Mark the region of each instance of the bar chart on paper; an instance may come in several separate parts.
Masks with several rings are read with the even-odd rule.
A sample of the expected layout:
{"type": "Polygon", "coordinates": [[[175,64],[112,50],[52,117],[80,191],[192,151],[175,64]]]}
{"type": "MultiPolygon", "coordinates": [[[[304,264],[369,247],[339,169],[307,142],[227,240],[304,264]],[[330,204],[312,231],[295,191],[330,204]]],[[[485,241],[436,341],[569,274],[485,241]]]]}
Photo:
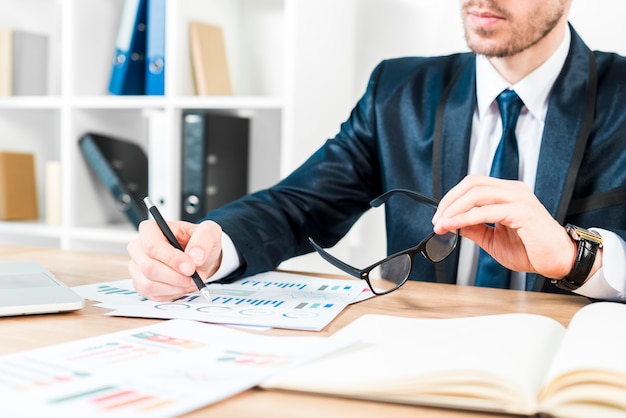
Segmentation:
{"type": "Polygon", "coordinates": [[[11,417],[87,417],[94,418],[116,416],[148,418],[172,417],[225,398],[256,385],[270,374],[281,368],[322,355],[345,345],[336,345],[325,337],[276,337],[260,335],[194,321],[171,320],[144,327],[0,357],[0,404],[5,411],[11,411],[11,417]]]}
{"type": "MultiPolygon", "coordinates": [[[[36,352],[10,357],[9,360],[0,361],[0,382],[1,392],[14,391],[20,395],[30,399],[43,395],[41,409],[51,408],[56,411],[74,414],[80,411],[86,416],[96,416],[100,413],[110,412],[139,414],[144,413],[149,415],[154,411],[158,416],[160,410],[169,410],[178,403],[177,393],[132,379],[133,368],[162,356],[206,347],[206,343],[148,330],[140,332],[116,335],[63,346],[48,348],[43,356],[36,352]],[[120,371],[120,376],[132,376],[117,380],[109,376],[115,370],[120,371]]],[[[32,404],[26,401],[25,405],[32,404]]]]}
{"type": "Polygon", "coordinates": [[[208,284],[212,297],[210,304],[197,293],[189,294],[168,302],[154,302],[141,297],[132,287],[131,280],[125,280],[81,286],[72,288],[85,298],[100,302],[97,306],[114,310],[107,315],[172,319],[189,319],[215,323],[309,330],[320,330],[336,317],[345,307],[356,300],[372,296],[364,281],[352,280],[340,280],[277,272],[270,272],[256,275],[228,284],[208,284]]]}

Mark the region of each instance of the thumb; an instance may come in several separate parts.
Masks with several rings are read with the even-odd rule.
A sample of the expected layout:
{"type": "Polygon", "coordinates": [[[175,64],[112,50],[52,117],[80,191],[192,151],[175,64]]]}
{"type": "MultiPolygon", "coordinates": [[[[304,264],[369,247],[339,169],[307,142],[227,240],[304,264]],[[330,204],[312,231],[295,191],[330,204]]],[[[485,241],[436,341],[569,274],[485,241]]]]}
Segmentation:
{"type": "Polygon", "coordinates": [[[461,228],[459,231],[459,235],[472,241],[489,253],[489,248],[491,245],[492,240],[491,227],[484,224],[478,224],[461,228]]]}
{"type": "Polygon", "coordinates": [[[202,223],[195,225],[190,235],[184,252],[189,255],[203,276],[207,277],[217,271],[221,258],[221,243],[222,231],[220,226],[213,221],[203,221],[202,223]]]}

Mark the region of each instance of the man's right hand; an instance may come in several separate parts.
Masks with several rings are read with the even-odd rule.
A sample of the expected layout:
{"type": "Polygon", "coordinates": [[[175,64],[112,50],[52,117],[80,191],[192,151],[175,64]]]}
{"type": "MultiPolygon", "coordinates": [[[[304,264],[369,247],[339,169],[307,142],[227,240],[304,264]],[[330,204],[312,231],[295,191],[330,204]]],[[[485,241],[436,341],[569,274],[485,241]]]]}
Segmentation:
{"type": "Polygon", "coordinates": [[[218,224],[212,221],[205,221],[199,224],[182,221],[167,222],[169,226],[184,250],[183,252],[171,246],[154,220],[145,220],[139,226],[139,236],[128,244],[127,248],[131,259],[128,266],[135,290],[144,297],[156,301],[165,301],[175,299],[183,295],[198,290],[190,276],[196,271],[204,281],[216,272],[220,265],[222,252],[221,243],[222,230],[218,224]]]}

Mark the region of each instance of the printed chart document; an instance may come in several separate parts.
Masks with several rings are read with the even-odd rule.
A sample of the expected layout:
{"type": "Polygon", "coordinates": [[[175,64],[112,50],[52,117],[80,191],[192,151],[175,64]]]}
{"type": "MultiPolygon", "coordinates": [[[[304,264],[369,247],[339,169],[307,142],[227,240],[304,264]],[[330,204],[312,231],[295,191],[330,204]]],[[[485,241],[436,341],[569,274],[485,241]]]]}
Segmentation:
{"type": "Polygon", "coordinates": [[[626,321],[626,304],[599,302],[583,307],[573,318],[567,330],[557,322],[547,317],[528,314],[508,314],[452,319],[420,319],[373,315],[363,316],[334,334],[331,338],[358,338],[359,343],[315,361],[278,373],[262,384],[264,388],[303,391],[394,402],[527,415],[542,413],[556,417],[626,417],[626,333],[623,326],[626,321]]]}
{"type": "Polygon", "coordinates": [[[243,325],[316,331],[321,330],[352,302],[373,296],[364,281],[351,279],[343,280],[324,278],[280,272],[268,272],[249,277],[229,284],[209,283],[208,287],[213,298],[210,304],[198,293],[189,294],[171,302],[153,302],[142,297],[133,289],[131,279],[73,287],[76,292],[84,298],[101,302],[98,306],[115,310],[106,314],[116,316],[173,319],[187,319],[220,324],[243,325]]]}
{"type": "Polygon", "coordinates": [[[269,336],[237,330],[227,327],[186,320],[168,320],[152,325],[27,351],[0,357],[0,406],[10,417],[57,417],[72,418],[125,417],[148,418],[174,417],[231,396],[254,386],[274,372],[350,344],[317,336],[289,337],[269,336]]]}

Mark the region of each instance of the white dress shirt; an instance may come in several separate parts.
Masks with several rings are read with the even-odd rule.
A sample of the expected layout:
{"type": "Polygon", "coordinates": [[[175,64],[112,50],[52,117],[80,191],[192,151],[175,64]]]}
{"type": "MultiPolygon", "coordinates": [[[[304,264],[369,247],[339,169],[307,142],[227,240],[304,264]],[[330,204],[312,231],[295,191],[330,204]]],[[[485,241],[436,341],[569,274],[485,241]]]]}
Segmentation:
{"type": "MultiPolygon", "coordinates": [[[[499,93],[508,88],[515,90],[525,104],[520,114],[516,128],[519,156],[519,178],[534,190],[538,160],[550,91],[567,58],[571,37],[570,31],[566,31],[566,36],[557,50],[545,63],[514,85],[510,85],[495,69],[484,56],[478,56],[476,62],[477,107],[474,113],[470,149],[469,174],[489,175],[491,163],[500,139],[502,128],[498,107],[495,100],[499,93]]],[[[600,229],[594,229],[601,234],[604,242],[603,257],[603,267],[575,292],[588,297],[609,300],[626,300],[626,250],[626,243],[614,233],[600,229]]],[[[478,246],[468,239],[461,239],[457,285],[473,285],[478,256],[478,246]]],[[[233,242],[227,234],[223,234],[222,243],[222,262],[218,271],[212,276],[211,280],[216,280],[225,276],[238,268],[240,261],[233,242]]],[[[511,289],[525,289],[525,273],[513,272],[511,280],[511,289]]]]}

